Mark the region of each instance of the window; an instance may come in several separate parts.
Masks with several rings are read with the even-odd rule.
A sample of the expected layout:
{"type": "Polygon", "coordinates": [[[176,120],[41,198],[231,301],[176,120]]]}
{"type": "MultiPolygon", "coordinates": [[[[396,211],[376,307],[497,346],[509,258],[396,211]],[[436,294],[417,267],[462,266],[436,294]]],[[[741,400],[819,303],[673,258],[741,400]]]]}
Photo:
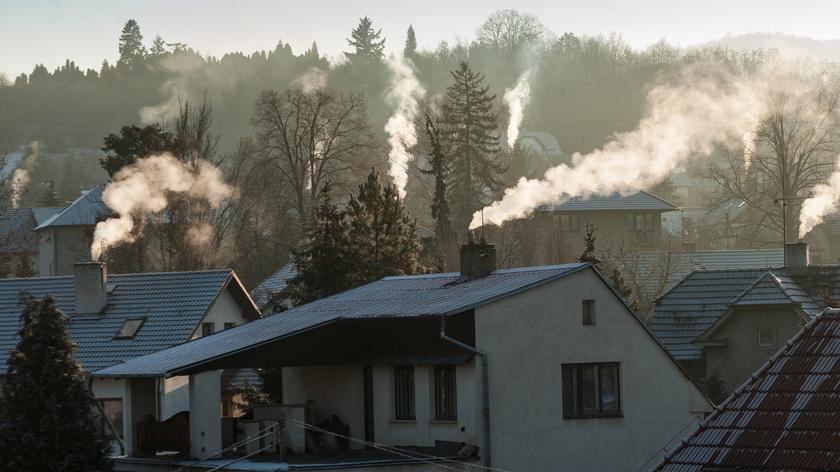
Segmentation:
{"type": "Polygon", "coordinates": [[[575,214],[559,214],[560,225],[560,229],[565,232],[580,232],[580,219],[579,215],[575,214]]]}
{"type": "Polygon", "coordinates": [[[653,231],[655,227],[654,213],[640,213],[634,214],[632,213],[627,215],[627,226],[629,230],[639,232],[646,232],[653,231]]]}
{"type": "Polygon", "coordinates": [[[435,366],[434,370],[435,408],[435,416],[436,420],[447,421],[453,421],[457,419],[456,370],[455,366],[435,366]]]}
{"type": "Polygon", "coordinates": [[[230,329],[236,326],[236,323],[234,322],[224,322],[224,328],[225,330],[230,329]]]}
{"type": "Polygon", "coordinates": [[[582,325],[596,325],[595,312],[595,300],[582,300],[582,325]]]}
{"type": "Polygon", "coordinates": [[[566,364],[562,365],[563,403],[563,418],[608,417],[621,416],[619,370],[619,363],[590,363],[586,364],[566,364]]]}
{"type": "MultiPolygon", "coordinates": [[[[98,400],[106,417],[111,423],[122,439],[123,435],[123,404],[122,399],[117,398],[115,399],[100,399],[98,400]]],[[[101,429],[107,438],[112,440],[115,439],[112,429],[109,427],[105,417],[100,417],[101,429]]]]}
{"type": "Polygon", "coordinates": [[[117,334],[114,337],[114,339],[131,339],[135,337],[138,331],[143,324],[146,318],[137,318],[135,319],[126,319],[123,323],[117,334]]]}
{"type": "Polygon", "coordinates": [[[415,403],[414,380],[414,366],[396,366],[394,369],[394,415],[397,420],[415,420],[415,403]]]}
{"type": "Polygon", "coordinates": [[[769,328],[759,328],[757,334],[757,345],[760,347],[771,347],[774,345],[775,341],[774,331],[769,328]]]}
{"type": "Polygon", "coordinates": [[[202,332],[202,337],[204,336],[208,336],[214,334],[215,330],[215,323],[211,322],[205,322],[201,324],[202,332]]]}

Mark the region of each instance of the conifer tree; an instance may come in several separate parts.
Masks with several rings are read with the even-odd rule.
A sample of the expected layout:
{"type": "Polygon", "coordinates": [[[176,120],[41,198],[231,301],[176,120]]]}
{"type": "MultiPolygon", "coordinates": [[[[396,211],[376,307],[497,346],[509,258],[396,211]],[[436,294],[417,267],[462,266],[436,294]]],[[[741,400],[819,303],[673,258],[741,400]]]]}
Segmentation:
{"type": "Polygon", "coordinates": [[[119,39],[119,50],[120,56],[117,65],[131,71],[137,71],[142,69],[146,54],[146,50],[142,42],[143,38],[138,24],[134,19],[130,19],[125,25],[119,39]]]}
{"type": "Polygon", "coordinates": [[[365,65],[374,64],[381,62],[384,56],[383,50],[384,50],[385,39],[381,37],[381,29],[374,31],[372,21],[366,16],[361,18],[358,26],[352,30],[350,39],[348,39],[348,43],[355,48],[355,52],[349,53],[345,53],[352,63],[365,65]]]}
{"type": "Polygon", "coordinates": [[[464,234],[472,218],[473,213],[483,207],[503,186],[499,175],[507,169],[497,160],[499,151],[498,118],[493,109],[493,102],[497,96],[489,94],[489,87],[483,85],[484,76],[473,71],[466,62],[462,62],[457,70],[450,72],[455,82],[447,88],[447,100],[444,106],[444,148],[451,162],[451,170],[449,186],[450,197],[453,204],[453,217],[457,234],[464,234]]]}
{"type": "Polygon", "coordinates": [[[640,303],[638,299],[630,300],[634,290],[626,284],[620,270],[617,267],[605,268],[603,260],[597,256],[596,251],[597,228],[593,225],[587,224],[584,242],[584,252],[577,258],[578,262],[587,262],[592,264],[601,274],[606,276],[609,283],[613,288],[631,307],[634,311],[638,311],[640,307],[640,303]]]}
{"type": "Polygon", "coordinates": [[[596,254],[597,227],[591,224],[587,224],[584,239],[584,252],[578,257],[577,262],[590,263],[598,269],[600,270],[602,261],[596,254]]]}
{"type": "Polygon", "coordinates": [[[416,38],[415,31],[412,25],[410,25],[407,31],[403,55],[407,58],[412,59],[416,56],[417,52],[417,43],[416,38]]]}
{"type": "Polygon", "coordinates": [[[441,147],[440,134],[430,115],[426,112],[425,119],[425,126],[431,149],[429,154],[430,168],[420,170],[425,174],[434,176],[435,186],[431,208],[431,215],[435,222],[435,232],[437,243],[437,257],[442,260],[441,269],[446,270],[449,262],[454,253],[453,249],[455,240],[449,214],[449,205],[447,197],[447,181],[449,174],[449,164],[441,147]]]}
{"type": "Polygon", "coordinates": [[[111,468],[107,456],[109,445],[93,414],[95,401],[87,387],[81,367],[73,358],[75,347],[66,331],[67,317],[57,309],[51,297],[42,301],[27,299],[18,346],[10,354],[8,375],[0,396],[0,469],[5,471],[28,472],[58,471],[73,472],[105,471],[111,468]]]}
{"type": "Polygon", "coordinates": [[[155,36],[153,41],[152,46],[149,51],[151,56],[155,56],[156,57],[161,56],[167,53],[166,43],[159,34],[155,36]]]}
{"type": "Polygon", "coordinates": [[[60,200],[53,179],[44,184],[44,192],[40,201],[40,205],[44,207],[56,207],[60,205],[60,200]]]}

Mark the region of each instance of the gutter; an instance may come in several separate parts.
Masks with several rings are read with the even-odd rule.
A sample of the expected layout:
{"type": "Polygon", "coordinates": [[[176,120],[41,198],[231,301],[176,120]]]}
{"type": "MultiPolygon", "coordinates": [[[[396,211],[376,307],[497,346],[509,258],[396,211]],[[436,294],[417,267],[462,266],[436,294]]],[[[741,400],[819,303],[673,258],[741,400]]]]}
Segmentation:
{"type": "Polygon", "coordinates": [[[488,357],[486,353],[457,339],[450,337],[446,334],[446,316],[441,316],[440,339],[477,355],[481,357],[482,367],[482,379],[483,427],[485,453],[483,455],[485,459],[485,466],[488,468],[492,466],[491,455],[490,414],[489,387],[488,357]]]}
{"type": "Polygon", "coordinates": [[[119,443],[121,456],[124,456],[126,453],[126,447],[124,441],[121,436],[121,433],[117,431],[114,425],[110,419],[103,410],[102,406],[98,400],[93,396],[93,392],[92,385],[94,380],[94,376],[89,376],[88,387],[95,404],[101,416],[105,421],[108,427],[113,434],[118,443],[119,443]]]}

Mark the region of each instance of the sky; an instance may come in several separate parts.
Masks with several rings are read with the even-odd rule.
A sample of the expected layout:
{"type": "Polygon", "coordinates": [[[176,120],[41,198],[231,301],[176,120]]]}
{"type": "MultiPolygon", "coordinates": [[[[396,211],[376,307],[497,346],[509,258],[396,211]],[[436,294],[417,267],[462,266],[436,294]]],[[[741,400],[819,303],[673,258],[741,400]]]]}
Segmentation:
{"type": "Polygon", "coordinates": [[[778,32],[817,39],[839,39],[836,20],[840,15],[840,2],[829,0],[800,0],[796,2],[777,0],[551,0],[519,0],[515,2],[495,0],[426,0],[414,2],[395,0],[332,0],[292,2],[285,0],[146,0],[130,2],[123,0],[0,0],[0,72],[11,78],[23,72],[30,72],[36,63],[43,63],[51,70],[70,58],[83,68],[98,68],[104,58],[112,62],[118,57],[117,40],[123,25],[130,18],[137,20],[148,46],[157,33],[168,42],[182,42],[205,54],[220,56],[229,51],[249,52],[273,49],[279,39],[289,43],[297,54],[304,51],[316,40],[322,54],[337,55],[347,49],[346,38],[361,16],[368,15],[383,31],[389,51],[401,50],[407,27],[414,25],[420,48],[434,48],[440,40],[472,39],[477,28],[488,15],[499,9],[513,8],[536,15],[554,33],[599,34],[618,33],[635,48],[642,48],[663,39],[673,44],[686,46],[703,43],[725,36],[754,32],[778,32]]]}

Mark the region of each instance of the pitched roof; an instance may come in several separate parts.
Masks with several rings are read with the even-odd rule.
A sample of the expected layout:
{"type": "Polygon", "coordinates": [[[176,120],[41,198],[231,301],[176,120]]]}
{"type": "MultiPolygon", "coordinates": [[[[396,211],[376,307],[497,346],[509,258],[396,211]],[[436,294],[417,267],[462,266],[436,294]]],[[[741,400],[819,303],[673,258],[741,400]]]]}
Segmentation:
{"type": "Polygon", "coordinates": [[[0,211],[0,250],[13,253],[26,252],[37,253],[39,248],[38,238],[34,230],[36,226],[36,221],[34,212],[32,208],[7,208],[0,211]]]}
{"type": "Polygon", "coordinates": [[[286,287],[288,281],[296,275],[296,268],[294,263],[287,263],[281,267],[275,272],[258,284],[251,292],[251,296],[257,306],[262,308],[276,295],[282,292],[286,287]]]}
{"type": "Polygon", "coordinates": [[[590,267],[591,264],[578,263],[561,265],[498,270],[482,278],[463,282],[458,273],[387,277],[366,285],[344,292],[203,338],[101,370],[96,375],[107,377],[154,376],[171,375],[242,350],[255,347],[342,319],[405,318],[455,315],[549,282],[590,267]]]}
{"type": "Polygon", "coordinates": [[[232,281],[234,289],[239,283],[231,270],[215,270],[211,271],[127,274],[108,274],[109,291],[107,304],[101,316],[74,316],[74,288],[73,277],[51,277],[8,279],[0,279],[0,374],[7,371],[7,353],[15,347],[19,339],[20,317],[24,306],[18,295],[24,290],[39,299],[52,294],[58,306],[70,319],[68,329],[72,339],[78,346],[75,356],[88,372],[97,370],[133,357],[145,355],[187,341],[219,293],[232,281]],[[146,318],[133,339],[113,339],[126,319],[146,318]]]}
{"type": "Polygon", "coordinates": [[[562,155],[562,150],[558,141],[552,134],[544,131],[535,131],[523,130],[519,138],[521,145],[530,147],[536,152],[543,155],[562,155]]]}
{"type": "Polygon", "coordinates": [[[38,231],[50,227],[64,226],[95,225],[99,220],[112,214],[112,210],[106,205],[102,199],[102,193],[105,187],[105,183],[102,183],[82,193],[82,195],[72,202],[67,205],[54,215],[39,225],[35,230],[38,231]]]}
{"type": "Polygon", "coordinates": [[[594,194],[572,198],[554,203],[544,204],[538,207],[536,211],[549,212],[575,212],[598,211],[674,211],[680,208],[663,199],[649,192],[629,187],[624,187],[616,191],[603,194],[594,194]]]}
{"type": "Polygon", "coordinates": [[[797,306],[808,315],[815,315],[823,308],[819,294],[806,273],[794,276],[786,269],[732,269],[728,270],[698,270],[691,273],[681,282],[657,300],[652,318],[650,329],[678,360],[702,360],[702,347],[692,342],[715,324],[733,304],[760,306],[787,304],[797,306]]]}
{"type": "Polygon", "coordinates": [[[673,472],[711,470],[840,470],[840,403],[837,392],[840,388],[840,309],[827,309],[804,328],[709,416],[695,433],[665,457],[656,470],[673,472]]]}

